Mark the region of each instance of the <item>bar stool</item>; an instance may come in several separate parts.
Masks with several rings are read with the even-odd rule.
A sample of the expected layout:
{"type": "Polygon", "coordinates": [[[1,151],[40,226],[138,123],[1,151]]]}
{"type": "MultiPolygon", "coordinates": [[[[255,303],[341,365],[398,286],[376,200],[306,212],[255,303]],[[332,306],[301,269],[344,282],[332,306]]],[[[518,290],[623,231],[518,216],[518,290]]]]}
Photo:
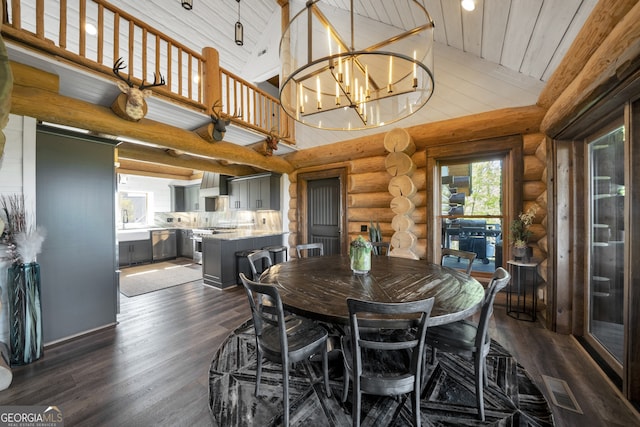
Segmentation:
{"type": "Polygon", "coordinates": [[[286,262],[288,259],[288,247],[284,245],[273,245],[267,246],[261,249],[269,251],[272,259],[273,264],[276,264],[280,262],[286,262]]]}
{"type": "Polygon", "coordinates": [[[242,285],[242,282],[239,277],[239,273],[244,273],[248,277],[252,277],[252,273],[247,256],[258,249],[250,249],[248,250],[243,250],[235,252],[236,262],[236,274],[235,276],[237,285],[242,285]]]}

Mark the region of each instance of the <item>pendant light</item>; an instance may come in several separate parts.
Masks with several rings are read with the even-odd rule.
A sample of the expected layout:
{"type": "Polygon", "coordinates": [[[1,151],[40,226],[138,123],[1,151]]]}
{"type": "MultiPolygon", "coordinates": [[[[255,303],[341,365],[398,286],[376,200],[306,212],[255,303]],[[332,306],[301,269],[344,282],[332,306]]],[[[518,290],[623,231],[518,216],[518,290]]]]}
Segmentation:
{"type": "Polygon", "coordinates": [[[236,0],[238,4],[238,20],[235,24],[235,43],[240,46],[244,45],[243,44],[243,26],[241,22],[240,21],[240,0],[236,0]]]}

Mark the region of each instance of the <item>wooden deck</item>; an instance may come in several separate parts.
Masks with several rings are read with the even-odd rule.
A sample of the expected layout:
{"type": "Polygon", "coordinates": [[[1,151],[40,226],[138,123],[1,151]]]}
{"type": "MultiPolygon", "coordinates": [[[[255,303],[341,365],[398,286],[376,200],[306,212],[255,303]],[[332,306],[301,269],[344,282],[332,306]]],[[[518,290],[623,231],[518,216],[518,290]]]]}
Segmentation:
{"type": "MultiPolygon", "coordinates": [[[[121,312],[118,326],[47,348],[42,359],[30,365],[13,369],[14,379],[10,388],[0,393],[0,405],[56,405],[63,410],[65,425],[98,426],[147,425],[172,426],[209,426],[213,424],[208,403],[208,378],[211,361],[217,349],[229,334],[250,316],[245,294],[238,288],[221,291],[194,282],[131,298],[121,296],[121,312]]],[[[585,414],[579,414],[551,404],[556,426],[618,426],[639,425],[640,418],[624,401],[571,337],[549,332],[541,324],[515,320],[506,315],[503,296],[498,295],[492,336],[516,357],[542,391],[547,394],[541,375],[559,378],[567,382],[585,414]]]]}

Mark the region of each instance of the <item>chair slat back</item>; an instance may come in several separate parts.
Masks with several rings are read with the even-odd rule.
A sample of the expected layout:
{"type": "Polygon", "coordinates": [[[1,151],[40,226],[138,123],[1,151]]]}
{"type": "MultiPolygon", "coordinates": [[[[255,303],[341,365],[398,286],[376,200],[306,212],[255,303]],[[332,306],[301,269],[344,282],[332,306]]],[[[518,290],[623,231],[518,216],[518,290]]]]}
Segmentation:
{"type": "Polygon", "coordinates": [[[389,256],[390,256],[390,242],[386,242],[381,241],[377,242],[371,242],[372,245],[374,249],[374,254],[377,255],[383,255],[383,248],[384,250],[384,255],[389,256]]]}
{"type": "Polygon", "coordinates": [[[272,266],[272,261],[269,250],[260,250],[252,253],[247,256],[250,266],[252,273],[252,280],[258,282],[260,281],[260,276],[262,272],[272,266]]]}
{"type": "Polygon", "coordinates": [[[311,256],[317,251],[319,256],[324,256],[324,247],[323,243],[319,242],[312,243],[302,244],[296,246],[296,251],[298,258],[302,258],[305,251],[307,257],[311,256]]]}
{"type": "Polygon", "coordinates": [[[285,317],[281,299],[277,290],[273,285],[263,284],[251,280],[246,277],[244,273],[240,273],[240,277],[248,297],[257,337],[261,336],[265,324],[269,324],[280,328],[281,344],[283,349],[287,349],[287,340],[285,330],[285,317]],[[269,310],[263,310],[263,302],[267,298],[270,302],[269,310]]]}
{"type": "Polygon", "coordinates": [[[477,255],[475,252],[471,252],[447,248],[443,248],[441,252],[442,254],[441,261],[441,265],[444,265],[444,261],[447,256],[457,257],[465,259],[468,263],[466,269],[466,274],[470,275],[473,265],[473,263],[477,255]]]}
{"type": "MultiPolygon", "coordinates": [[[[428,320],[434,303],[434,298],[410,302],[396,303],[386,303],[367,301],[348,298],[347,302],[348,308],[354,359],[353,363],[354,369],[358,375],[362,375],[362,348],[367,348],[385,351],[411,349],[412,353],[411,366],[416,375],[420,375],[428,320]],[[409,328],[401,331],[397,330],[397,334],[391,336],[393,341],[385,340],[383,335],[374,335],[366,334],[366,338],[361,332],[359,318],[366,319],[367,314],[389,316],[391,321],[394,317],[406,319],[408,315],[416,315],[416,328],[409,328]]],[[[381,327],[380,331],[386,329],[381,327]]]]}
{"type": "Polygon", "coordinates": [[[483,345],[487,347],[490,343],[490,338],[488,333],[489,325],[489,321],[493,313],[493,307],[496,295],[501,290],[509,283],[511,276],[504,268],[498,267],[495,272],[493,277],[485,292],[485,296],[483,300],[483,305],[481,311],[480,319],[478,323],[478,330],[475,343],[476,348],[481,349],[483,345]]]}

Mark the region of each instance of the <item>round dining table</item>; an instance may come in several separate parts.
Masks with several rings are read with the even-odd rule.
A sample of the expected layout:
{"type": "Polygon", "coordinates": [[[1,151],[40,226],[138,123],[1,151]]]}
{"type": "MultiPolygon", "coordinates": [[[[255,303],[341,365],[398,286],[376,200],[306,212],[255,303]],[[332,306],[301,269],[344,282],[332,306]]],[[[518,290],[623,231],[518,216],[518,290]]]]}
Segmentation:
{"type": "MultiPolygon", "coordinates": [[[[346,325],[348,321],[347,297],[380,302],[401,302],[412,301],[434,297],[434,304],[429,322],[430,327],[465,319],[480,309],[484,296],[484,288],[477,280],[461,271],[424,261],[388,256],[373,256],[369,273],[364,275],[352,273],[348,256],[331,255],[296,259],[270,266],[261,276],[260,282],[274,284],[278,288],[285,310],[313,319],[330,323],[346,325]]],[[[375,325],[376,319],[371,319],[371,323],[375,325]]],[[[389,320],[378,319],[384,323],[389,320]]]]}

